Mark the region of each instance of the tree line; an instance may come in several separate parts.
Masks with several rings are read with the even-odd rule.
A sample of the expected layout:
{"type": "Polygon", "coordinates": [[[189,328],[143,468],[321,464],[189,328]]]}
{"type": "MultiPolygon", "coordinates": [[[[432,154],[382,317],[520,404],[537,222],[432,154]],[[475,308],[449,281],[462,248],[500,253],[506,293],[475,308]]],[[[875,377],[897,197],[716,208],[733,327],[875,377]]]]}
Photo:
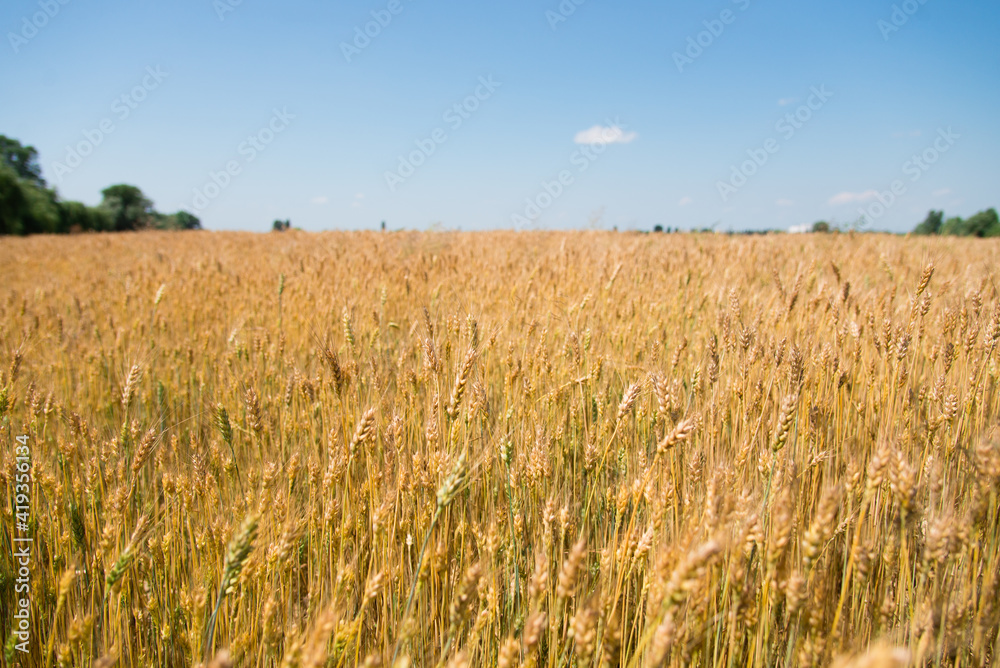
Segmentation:
{"type": "Polygon", "coordinates": [[[173,214],[160,213],[138,187],[126,184],[113,185],[103,190],[101,205],[91,207],[79,202],[61,200],[54,188],[49,188],[43,178],[35,147],[22,145],[18,140],[0,135],[0,235],[23,235],[45,233],[66,233],[92,231],[131,231],[148,229],[169,230],[201,229],[200,219],[184,210],[173,214]]]}
{"type": "Polygon", "coordinates": [[[917,225],[913,231],[914,235],[944,235],[982,237],[1000,237],[1000,219],[996,210],[991,208],[987,210],[981,211],[966,219],[959,217],[944,218],[944,212],[931,210],[923,222],[917,225]]]}

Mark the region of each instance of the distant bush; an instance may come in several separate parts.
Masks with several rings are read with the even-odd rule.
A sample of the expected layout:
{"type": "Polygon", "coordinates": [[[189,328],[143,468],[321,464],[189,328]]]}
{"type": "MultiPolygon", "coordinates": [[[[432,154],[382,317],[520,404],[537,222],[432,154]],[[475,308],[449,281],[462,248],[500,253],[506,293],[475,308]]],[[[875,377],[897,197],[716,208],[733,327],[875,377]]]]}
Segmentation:
{"type": "Polygon", "coordinates": [[[830,224],[824,221],[818,221],[812,225],[811,231],[814,233],[828,233],[832,230],[830,224]]]}

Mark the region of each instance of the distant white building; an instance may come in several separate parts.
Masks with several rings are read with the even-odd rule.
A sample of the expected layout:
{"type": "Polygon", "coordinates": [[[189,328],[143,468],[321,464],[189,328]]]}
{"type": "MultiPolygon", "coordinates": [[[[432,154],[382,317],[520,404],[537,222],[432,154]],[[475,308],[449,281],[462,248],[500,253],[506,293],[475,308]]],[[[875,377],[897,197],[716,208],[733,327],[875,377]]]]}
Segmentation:
{"type": "Polygon", "coordinates": [[[798,234],[807,233],[811,231],[811,226],[807,224],[803,224],[789,227],[788,233],[793,234],[798,234]]]}

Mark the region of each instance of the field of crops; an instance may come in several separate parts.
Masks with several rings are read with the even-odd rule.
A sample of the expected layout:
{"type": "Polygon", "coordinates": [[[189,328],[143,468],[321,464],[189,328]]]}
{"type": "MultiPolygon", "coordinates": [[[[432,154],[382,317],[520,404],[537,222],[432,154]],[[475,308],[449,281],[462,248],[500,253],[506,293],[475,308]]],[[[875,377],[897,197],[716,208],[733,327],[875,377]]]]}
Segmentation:
{"type": "Polygon", "coordinates": [[[587,233],[224,233],[193,232],[0,239],[0,491],[0,620],[6,665],[57,666],[504,666],[979,666],[991,664],[1000,648],[1000,447],[998,243],[986,240],[841,234],[752,236],[587,233]]]}

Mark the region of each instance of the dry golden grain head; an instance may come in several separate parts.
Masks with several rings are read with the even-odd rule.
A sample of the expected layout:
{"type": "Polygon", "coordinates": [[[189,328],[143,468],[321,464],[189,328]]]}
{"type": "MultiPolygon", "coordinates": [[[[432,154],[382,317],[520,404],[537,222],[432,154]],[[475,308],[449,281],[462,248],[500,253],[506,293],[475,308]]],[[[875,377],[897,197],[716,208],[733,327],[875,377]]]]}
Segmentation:
{"type": "Polygon", "coordinates": [[[699,581],[708,567],[723,550],[724,546],[718,540],[712,539],[702,544],[693,551],[686,554],[678,564],[671,575],[667,587],[669,603],[675,606],[681,604],[685,599],[697,586],[699,581]]]}
{"type": "Polygon", "coordinates": [[[208,665],[208,668],[233,668],[235,664],[228,650],[220,650],[208,665]]]}
{"type": "Polygon", "coordinates": [[[549,570],[549,562],[546,550],[538,550],[535,554],[535,565],[534,572],[529,584],[528,593],[532,601],[537,605],[548,590],[549,570]]]}
{"type": "Polygon", "coordinates": [[[675,639],[676,634],[676,630],[672,615],[669,612],[664,618],[662,622],[657,626],[652,639],[649,652],[647,656],[645,665],[649,668],[658,668],[665,665],[668,658],[671,647],[675,639]]]}
{"type": "Polygon", "coordinates": [[[531,655],[538,646],[546,627],[547,619],[547,614],[543,611],[539,611],[532,614],[525,623],[522,638],[522,642],[525,654],[531,655]]]}
{"type": "Polygon", "coordinates": [[[673,448],[687,440],[697,427],[700,417],[696,415],[685,419],[678,423],[671,432],[661,440],[657,447],[657,454],[662,455],[673,448]]]}
{"type": "Polygon", "coordinates": [[[245,390],[244,395],[244,400],[246,408],[248,427],[259,437],[263,429],[263,419],[261,405],[256,390],[252,387],[248,386],[245,390]]]}
{"type": "Polygon", "coordinates": [[[379,594],[383,587],[385,579],[383,572],[377,572],[370,577],[366,583],[365,590],[362,601],[362,607],[376,598],[379,594]]]}
{"type": "Polygon", "coordinates": [[[349,454],[353,456],[357,448],[374,437],[375,433],[376,413],[375,406],[367,410],[363,415],[356,428],[349,446],[349,454]]]}
{"type": "Polygon", "coordinates": [[[468,379],[477,356],[477,352],[475,348],[470,348],[457,375],[448,406],[446,412],[452,420],[457,419],[468,379]]]}
{"type": "Polygon", "coordinates": [[[912,665],[912,655],[910,651],[902,647],[878,646],[864,653],[851,657],[843,657],[833,662],[833,668],[906,668],[912,665]]]}
{"type": "Polygon", "coordinates": [[[996,483],[1000,477],[1000,440],[997,439],[998,431],[995,429],[988,434],[980,438],[975,450],[975,465],[977,470],[981,476],[996,483]]]}
{"type": "MultiPolygon", "coordinates": [[[[121,396],[121,401],[122,405],[126,410],[130,407],[142,375],[142,368],[137,364],[133,364],[130,369],[122,389],[121,396]]],[[[11,374],[12,379],[16,376],[16,370],[12,369],[11,374]]]]}
{"type": "Polygon", "coordinates": [[[778,420],[776,425],[771,448],[774,452],[782,449],[787,442],[792,421],[794,420],[796,406],[798,402],[798,394],[788,394],[783,399],[781,405],[778,420]]]}
{"type": "Polygon", "coordinates": [[[827,541],[836,527],[835,522],[840,509],[840,503],[842,496],[842,487],[838,484],[834,484],[825,491],[809,529],[805,533],[801,542],[801,546],[804,562],[807,569],[813,565],[827,541]]]}
{"type": "Polygon", "coordinates": [[[923,294],[930,282],[935,270],[935,265],[930,262],[924,269],[917,287],[915,295],[918,297],[923,294]]]}
{"type": "Polygon", "coordinates": [[[641,393],[641,384],[637,382],[630,385],[625,391],[619,405],[616,417],[616,422],[620,422],[630,413],[641,393]]]}
{"type": "Polygon", "coordinates": [[[467,570],[452,601],[450,609],[450,627],[448,637],[453,639],[458,632],[461,625],[469,619],[478,603],[478,590],[482,574],[482,566],[477,562],[467,570]]]}
{"type": "Polygon", "coordinates": [[[57,602],[56,607],[57,611],[62,609],[68,594],[76,578],[76,572],[74,568],[70,568],[65,570],[59,580],[57,602]]]}
{"type": "Polygon", "coordinates": [[[250,515],[244,521],[229,543],[225,557],[221,590],[226,595],[231,594],[238,578],[252,549],[259,525],[259,515],[250,515]]]}
{"type": "Polygon", "coordinates": [[[601,646],[601,665],[611,668],[619,665],[622,643],[621,612],[616,609],[606,621],[601,646]]]}
{"type": "Polygon", "coordinates": [[[448,507],[452,502],[459,491],[465,483],[468,475],[468,465],[467,452],[463,450],[448,476],[444,480],[437,493],[437,503],[439,510],[448,507]]]}
{"type": "Polygon", "coordinates": [[[156,442],[157,432],[155,428],[151,428],[145,432],[137,447],[131,468],[133,475],[138,474],[152,453],[156,442]]]}
{"type": "Polygon", "coordinates": [[[901,450],[896,450],[893,465],[889,472],[890,482],[890,488],[903,509],[907,511],[911,510],[914,502],[914,498],[916,494],[917,472],[909,463],[906,457],[901,450]]]}
{"type": "Polygon", "coordinates": [[[795,499],[790,483],[784,485],[775,497],[772,507],[772,520],[770,525],[771,533],[768,543],[767,560],[769,567],[773,569],[783,556],[789,543],[795,520],[795,499]]]}
{"type": "Polygon", "coordinates": [[[558,598],[562,599],[567,598],[572,596],[576,587],[580,569],[582,563],[586,554],[586,540],[581,537],[570,550],[566,558],[563,562],[558,575],[556,593],[558,598]]]}
{"type": "Polygon", "coordinates": [[[511,637],[504,641],[499,650],[497,660],[497,668],[516,668],[520,663],[520,644],[511,637]]]}
{"type": "Polygon", "coordinates": [[[469,655],[465,650],[459,652],[448,661],[447,668],[467,668],[471,665],[469,655]]]}
{"type": "Polygon", "coordinates": [[[326,609],[315,621],[303,645],[302,652],[302,658],[299,664],[300,668],[319,668],[326,665],[329,656],[327,647],[331,637],[337,625],[338,615],[332,607],[326,609]]]}
{"type": "Polygon", "coordinates": [[[586,665],[591,659],[596,648],[599,617],[599,612],[588,605],[577,610],[570,623],[569,636],[574,642],[574,650],[580,660],[580,664],[586,665]]]}

